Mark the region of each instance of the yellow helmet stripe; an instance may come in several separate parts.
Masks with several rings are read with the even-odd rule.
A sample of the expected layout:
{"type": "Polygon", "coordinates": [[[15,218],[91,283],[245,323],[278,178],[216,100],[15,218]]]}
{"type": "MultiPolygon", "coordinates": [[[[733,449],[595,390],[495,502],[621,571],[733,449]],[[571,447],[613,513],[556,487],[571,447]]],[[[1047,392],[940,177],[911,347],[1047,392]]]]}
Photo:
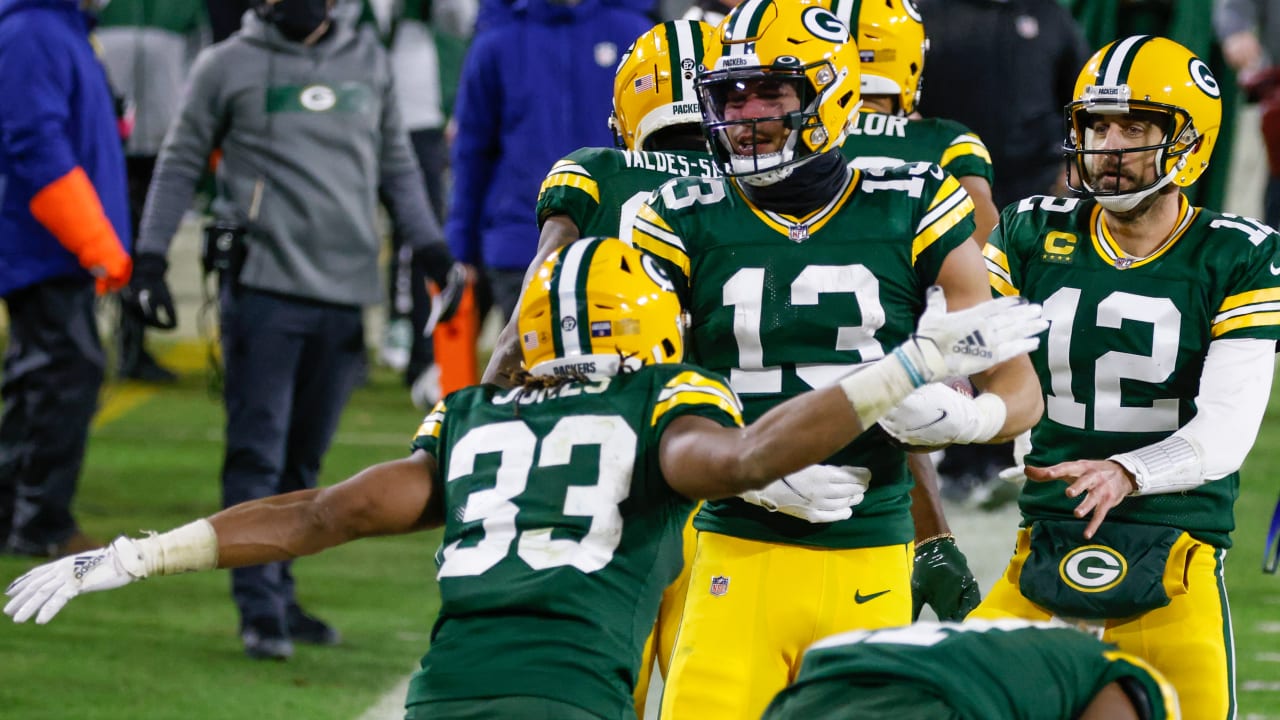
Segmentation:
{"type": "Polygon", "coordinates": [[[861,10],[862,0],[834,0],[831,4],[831,10],[846,26],[850,31],[851,35],[856,36],[861,10]]]}
{"type": "Polygon", "coordinates": [[[586,330],[589,326],[586,302],[586,282],[592,256],[599,245],[598,242],[575,242],[562,250],[551,278],[551,285],[554,290],[551,296],[553,346],[557,357],[567,357],[590,352],[590,342],[586,330]]]}
{"type": "Polygon", "coordinates": [[[1153,39],[1151,35],[1138,35],[1126,38],[1113,44],[1100,64],[1100,85],[1107,86],[1114,86],[1127,83],[1129,72],[1141,46],[1153,39]]]}
{"type": "Polygon", "coordinates": [[[696,73],[689,73],[687,77],[681,65],[687,60],[692,61],[695,67],[701,60],[704,50],[702,46],[702,33],[698,28],[696,21],[679,20],[666,23],[666,37],[669,44],[668,53],[670,77],[672,78],[672,102],[696,101],[695,83],[696,73]]]}
{"type": "Polygon", "coordinates": [[[724,30],[723,42],[736,44],[729,47],[729,55],[744,55],[748,49],[743,42],[756,38],[760,33],[759,28],[764,16],[764,10],[772,4],[773,0],[746,0],[731,12],[731,18],[720,25],[724,30]]]}

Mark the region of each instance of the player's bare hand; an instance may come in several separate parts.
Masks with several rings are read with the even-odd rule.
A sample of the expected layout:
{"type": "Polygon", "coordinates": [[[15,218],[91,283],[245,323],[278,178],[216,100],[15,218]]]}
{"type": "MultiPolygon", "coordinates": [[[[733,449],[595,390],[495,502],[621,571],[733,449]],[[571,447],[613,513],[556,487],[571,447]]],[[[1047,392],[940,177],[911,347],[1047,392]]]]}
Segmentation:
{"type": "Polygon", "coordinates": [[[1082,518],[1092,515],[1084,533],[1085,539],[1091,539],[1104,520],[1109,510],[1117,506],[1127,496],[1136,490],[1133,479],[1125,469],[1117,463],[1109,460],[1081,460],[1061,463],[1045,468],[1025,467],[1025,475],[1028,480],[1035,482],[1062,480],[1069,483],[1065,493],[1070,498],[1083,498],[1074,510],[1075,517],[1082,518]]]}

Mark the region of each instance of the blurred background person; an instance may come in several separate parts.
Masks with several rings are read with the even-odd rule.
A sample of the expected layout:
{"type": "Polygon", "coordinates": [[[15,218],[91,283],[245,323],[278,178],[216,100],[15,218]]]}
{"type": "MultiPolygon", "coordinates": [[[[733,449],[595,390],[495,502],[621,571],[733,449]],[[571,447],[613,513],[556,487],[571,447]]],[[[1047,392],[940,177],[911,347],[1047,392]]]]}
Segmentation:
{"type": "MultiPolygon", "coordinates": [[[[195,55],[207,41],[208,24],[205,6],[201,0],[115,0],[101,12],[95,33],[114,91],[123,98],[131,125],[125,148],[131,227],[132,234],[136,236],[147,192],[163,138],[178,107],[184,82],[195,55]]],[[[172,382],[177,375],[158,364],[144,345],[144,319],[126,305],[122,310],[119,325],[117,373],[122,378],[154,382],[172,382]]]]}
{"type": "Polygon", "coordinates": [[[1225,61],[1237,74],[1238,80],[1250,101],[1259,102],[1261,107],[1260,131],[1267,151],[1268,179],[1263,198],[1263,218],[1265,223],[1273,228],[1280,224],[1280,68],[1276,68],[1276,58],[1280,57],[1280,3],[1276,0],[1216,0],[1214,8],[1214,24],[1225,61]]]}
{"type": "MultiPolygon", "coordinates": [[[[920,112],[926,117],[946,118],[963,124],[987,141],[992,169],[991,196],[997,210],[1028,195],[1066,195],[1063,151],[1063,108],[1071,100],[1076,76],[1089,54],[1084,38],[1071,16],[1056,0],[920,0],[917,4],[928,31],[930,46],[924,73],[920,112]]],[[[1002,487],[997,473],[1013,464],[1012,442],[995,445],[962,445],[949,448],[938,466],[944,498],[961,503],[981,503],[1002,487]]],[[[1013,498],[1015,494],[998,493],[1001,498],[1013,498]]]]}
{"type": "Polygon", "coordinates": [[[554,162],[581,146],[610,146],[613,139],[607,123],[611,108],[613,75],[623,50],[653,22],[640,11],[599,0],[528,0],[508,8],[511,16],[476,35],[463,64],[455,117],[456,132],[451,149],[452,189],[445,232],[455,257],[479,269],[505,324],[517,304],[525,272],[537,249],[538,231],[534,212],[541,181],[554,162]]]}
{"type": "Polygon", "coordinates": [[[125,167],[111,89],[87,36],[92,19],[81,11],[96,4],[71,0],[0,0],[0,98],[0,181],[0,293],[10,318],[0,388],[0,541],[8,553],[55,557],[99,546],[80,531],[71,510],[105,367],[105,357],[95,322],[95,295],[118,291],[129,281],[131,240],[125,167]]]}
{"type": "MultiPolygon", "coordinates": [[[[436,217],[445,217],[447,203],[448,155],[445,128],[456,94],[461,58],[475,22],[477,3],[473,0],[366,0],[365,13],[388,47],[394,86],[404,122],[425,181],[426,190],[436,217]]],[[[412,263],[413,251],[401,233],[393,233],[388,269],[387,321],[377,354],[381,363],[403,374],[405,385],[410,386],[434,364],[433,340],[423,334],[430,312],[430,298],[426,288],[424,267],[412,263]]]]}
{"type": "MultiPolygon", "coordinates": [[[[222,149],[210,233],[227,243],[209,258],[219,266],[222,357],[225,363],[226,448],[222,472],[223,506],[313,486],[342,410],[365,364],[362,307],[381,299],[375,212],[380,188],[393,221],[421,257],[429,277],[444,287],[451,262],[398,110],[386,53],[369,27],[356,28],[359,6],[323,0],[266,0],[244,16],[242,30],[198,56],[178,115],[161,150],[142,221],[133,292],[153,298],[152,309],[172,306],[165,280],[166,253],[212,150],[222,149]]],[[[338,643],[339,633],[298,606],[289,561],[234,570],[231,590],[238,609],[245,652],[252,658],[288,659],[295,640],[317,644],[338,643]]]]}

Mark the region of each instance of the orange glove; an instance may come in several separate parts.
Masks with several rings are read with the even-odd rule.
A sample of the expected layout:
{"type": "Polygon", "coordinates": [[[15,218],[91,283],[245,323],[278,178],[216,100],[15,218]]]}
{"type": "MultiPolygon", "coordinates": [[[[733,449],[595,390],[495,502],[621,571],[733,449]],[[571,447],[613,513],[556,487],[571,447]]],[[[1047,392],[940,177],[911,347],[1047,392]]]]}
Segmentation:
{"type": "Polygon", "coordinates": [[[78,166],[42,189],[32,199],[29,206],[33,217],[48,229],[60,243],[76,256],[82,266],[96,277],[96,293],[103,294],[116,291],[128,284],[132,268],[132,261],[103,210],[98,194],[83,169],[78,166]]]}

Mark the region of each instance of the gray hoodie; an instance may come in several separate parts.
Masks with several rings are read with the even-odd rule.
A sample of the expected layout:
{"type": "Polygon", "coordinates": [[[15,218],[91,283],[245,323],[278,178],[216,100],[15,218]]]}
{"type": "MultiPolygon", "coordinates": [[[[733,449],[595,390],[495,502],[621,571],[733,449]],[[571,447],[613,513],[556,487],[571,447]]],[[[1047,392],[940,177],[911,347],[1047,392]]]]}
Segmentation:
{"type": "Polygon", "coordinates": [[[397,109],[387,56],[371,30],[355,27],[350,5],[340,5],[328,36],[310,48],[288,40],[252,12],[245,14],[241,31],[197,56],[178,116],[165,137],[146,204],[136,252],[165,255],[213,149],[222,149],[213,212],[216,218],[248,227],[248,256],[239,278],[242,285],[296,297],[346,305],[372,304],[380,299],[378,263],[380,240],[374,225],[380,183],[392,219],[412,248],[437,250],[429,274],[442,280],[450,262],[438,222],[428,204],[420,172],[397,109]]]}

